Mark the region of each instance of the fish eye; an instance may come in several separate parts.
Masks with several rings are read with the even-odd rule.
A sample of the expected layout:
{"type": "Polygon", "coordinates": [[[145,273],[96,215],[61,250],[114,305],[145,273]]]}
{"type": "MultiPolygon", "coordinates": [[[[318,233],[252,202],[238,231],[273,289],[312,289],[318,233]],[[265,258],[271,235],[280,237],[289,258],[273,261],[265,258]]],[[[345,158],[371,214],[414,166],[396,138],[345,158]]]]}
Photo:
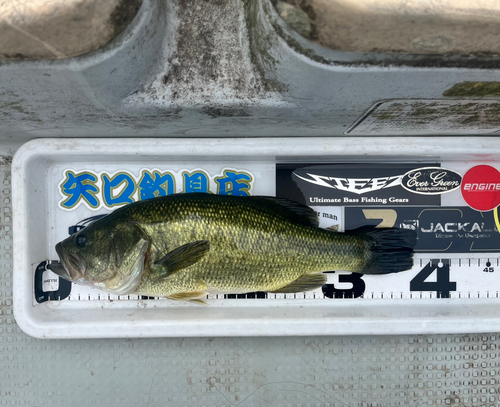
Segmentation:
{"type": "Polygon", "coordinates": [[[85,246],[87,239],[85,235],[79,235],[76,239],[76,245],[81,247],[84,246],[85,246]]]}

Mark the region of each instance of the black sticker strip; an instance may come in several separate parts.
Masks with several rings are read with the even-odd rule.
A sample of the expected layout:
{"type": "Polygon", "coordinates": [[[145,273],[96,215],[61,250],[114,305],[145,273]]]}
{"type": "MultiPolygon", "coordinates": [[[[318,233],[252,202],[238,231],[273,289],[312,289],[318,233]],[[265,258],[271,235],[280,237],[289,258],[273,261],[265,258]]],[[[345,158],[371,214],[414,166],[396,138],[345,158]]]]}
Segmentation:
{"type": "Polygon", "coordinates": [[[418,234],[418,241],[415,248],[415,252],[432,253],[490,253],[500,252],[500,234],[496,226],[493,211],[487,212],[480,212],[468,207],[443,207],[439,208],[419,207],[399,207],[376,209],[369,207],[346,207],[345,212],[345,229],[349,230],[364,226],[376,226],[384,223],[384,227],[396,227],[416,230],[418,234]]]}
{"type": "Polygon", "coordinates": [[[422,164],[332,164],[324,165],[278,164],[276,172],[276,196],[290,199],[309,206],[370,206],[417,205],[440,206],[442,197],[438,194],[429,194],[427,189],[425,193],[413,191],[410,187],[404,188],[401,183],[406,174],[414,174],[411,182],[427,183],[459,182],[455,180],[447,180],[451,177],[445,169],[440,172],[445,179],[440,178],[433,181],[432,177],[439,177],[434,173],[439,170],[439,163],[427,164],[435,171],[428,174],[422,168],[422,164]]]}

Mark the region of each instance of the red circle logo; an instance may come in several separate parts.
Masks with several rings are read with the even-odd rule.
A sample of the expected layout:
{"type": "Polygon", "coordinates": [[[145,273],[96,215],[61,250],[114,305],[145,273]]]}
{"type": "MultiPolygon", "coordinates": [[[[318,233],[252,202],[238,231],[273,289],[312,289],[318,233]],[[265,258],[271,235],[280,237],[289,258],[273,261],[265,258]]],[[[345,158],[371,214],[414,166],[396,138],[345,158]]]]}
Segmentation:
{"type": "Polygon", "coordinates": [[[468,170],[463,177],[462,182],[461,189],[463,197],[469,206],[479,211],[489,211],[494,209],[500,205],[500,173],[496,168],[486,165],[478,165],[468,170]]]}

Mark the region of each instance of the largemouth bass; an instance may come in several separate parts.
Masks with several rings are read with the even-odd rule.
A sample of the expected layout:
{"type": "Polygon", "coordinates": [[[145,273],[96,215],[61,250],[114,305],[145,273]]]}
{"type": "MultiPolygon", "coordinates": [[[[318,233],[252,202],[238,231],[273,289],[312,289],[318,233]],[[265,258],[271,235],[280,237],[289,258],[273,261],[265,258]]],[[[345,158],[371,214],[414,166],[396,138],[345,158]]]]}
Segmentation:
{"type": "Polygon", "coordinates": [[[411,269],[413,262],[413,248],[416,242],[416,234],[413,230],[364,228],[346,233],[338,233],[318,228],[317,213],[306,206],[284,199],[268,197],[242,197],[205,194],[177,194],[133,203],[118,209],[56,245],[61,264],[51,267],[55,273],[75,283],[95,286],[102,290],[119,295],[135,294],[198,302],[204,302],[207,294],[245,293],[255,291],[289,293],[313,290],[325,284],[326,278],[324,271],[341,270],[370,274],[387,274],[411,269]]]}

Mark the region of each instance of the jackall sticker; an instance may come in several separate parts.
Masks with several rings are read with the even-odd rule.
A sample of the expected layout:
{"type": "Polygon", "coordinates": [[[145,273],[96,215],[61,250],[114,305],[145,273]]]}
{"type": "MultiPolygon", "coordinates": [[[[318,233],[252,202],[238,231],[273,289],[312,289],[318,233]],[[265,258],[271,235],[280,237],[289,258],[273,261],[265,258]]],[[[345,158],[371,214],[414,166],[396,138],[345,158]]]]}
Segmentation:
{"type": "Polygon", "coordinates": [[[460,187],[462,178],[460,174],[452,170],[436,167],[425,167],[412,170],[408,172],[402,177],[401,182],[402,187],[411,192],[419,194],[429,195],[442,194],[456,190],[460,187]]]}
{"type": "Polygon", "coordinates": [[[426,207],[403,207],[387,209],[374,209],[367,207],[345,208],[345,229],[349,230],[364,226],[394,227],[417,230],[418,241],[414,251],[429,253],[473,253],[500,252],[500,234],[496,226],[493,212],[480,212],[467,207],[430,208],[426,207]]]}
{"type": "Polygon", "coordinates": [[[246,196],[251,195],[254,179],[253,174],[248,171],[225,168],[218,174],[211,174],[202,169],[197,169],[174,171],[167,171],[156,169],[141,169],[137,175],[127,171],[119,171],[111,173],[105,171],[97,172],[89,170],[83,171],[65,170],[58,186],[62,198],[59,202],[59,208],[68,211],[74,210],[82,204],[93,210],[98,210],[102,208],[116,208],[133,202],[176,193],[191,193],[195,192],[212,193],[223,195],[246,196]]]}
{"type": "MultiPolygon", "coordinates": [[[[441,203],[440,196],[436,194],[426,194],[416,193],[410,188],[403,188],[402,181],[405,176],[417,170],[418,166],[414,164],[342,164],[320,165],[304,165],[278,164],[277,169],[277,176],[276,180],[277,196],[288,198],[310,206],[348,206],[371,205],[375,206],[424,205],[435,206],[441,203]]],[[[436,182],[451,182],[453,181],[436,178],[436,182]]],[[[439,164],[433,164],[432,168],[439,169],[439,164]]]]}

